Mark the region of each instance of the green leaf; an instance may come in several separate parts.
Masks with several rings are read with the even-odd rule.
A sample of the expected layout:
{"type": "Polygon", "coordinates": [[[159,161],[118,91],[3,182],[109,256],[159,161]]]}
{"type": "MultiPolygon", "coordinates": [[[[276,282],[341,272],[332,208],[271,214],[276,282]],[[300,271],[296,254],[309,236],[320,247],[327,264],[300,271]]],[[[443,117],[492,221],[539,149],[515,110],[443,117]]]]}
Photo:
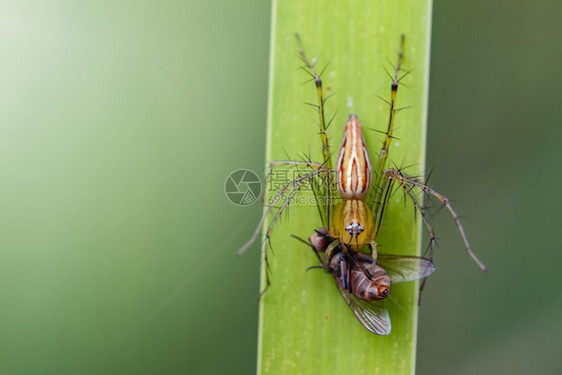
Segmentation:
{"type": "MultiPolygon", "coordinates": [[[[385,130],[389,112],[387,103],[376,96],[388,100],[390,93],[390,80],[385,70],[392,72],[398,56],[400,35],[405,34],[404,69],[413,71],[405,77],[398,92],[397,107],[411,107],[397,113],[394,137],[390,150],[390,161],[399,166],[410,166],[405,172],[416,175],[423,172],[428,82],[431,1],[307,1],[285,0],[274,2],[273,11],[268,130],[268,160],[301,159],[303,154],[310,154],[313,160],[322,162],[317,113],[304,103],[316,103],[315,88],[308,75],[302,70],[294,34],[300,33],[307,56],[317,62],[317,71],[327,67],[322,77],[326,96],[334,94],[326,103],[327,119],[337,112],[329,131],[332,153],[337,153],[344,124],[350,112],[358,112],[372,159],[378,157],[383,135],[368,129],[385,130]]],[[[319,264],[311,249],[291,238],[291,234],[305,238],[322,225],[315,205],[297,202],[275,227],[271,240],[270,260],[272,284],[260,302],[258,371],[264,374],[412,374],[415,370],[418,284],[413,282],[393,286],[390,300],[386,300],[393,326],[390,336],[377,336],[367,331],[356,319],[340,295],[331,276],[319,268],[306,272],[306,268],[319,264]]],[[[421,221],[416,219],[412,205],[405,203],[399,192],[392,198],[381,234],[377,239],[380,253],[420,255],[421,221]]],[[[273,178],[280,183],[280,173],[273,178]]],[[[303,194],[302,199],[307,199],[311,194],[303,194]]],[[[262,288],[265,283],[262,269],[262,288]]]]}

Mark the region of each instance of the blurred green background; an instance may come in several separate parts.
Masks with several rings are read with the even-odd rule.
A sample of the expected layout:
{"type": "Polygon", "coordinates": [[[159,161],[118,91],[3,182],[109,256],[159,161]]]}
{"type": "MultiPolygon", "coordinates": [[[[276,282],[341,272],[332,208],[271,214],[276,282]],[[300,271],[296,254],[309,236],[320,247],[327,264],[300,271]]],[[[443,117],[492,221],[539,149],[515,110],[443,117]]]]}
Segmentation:
{"type": "MultiPolygon", "coordinates": [[[[259,217],[260,206],[236,207],[225,198],[223,183],[230,172],[241,167],[263,172],[269,41],[270,3],[245,0],[230,2],[222,0],[204,2],[22,2],[0,4],[0,179],[0,372],[9,374],[144,373],[246,374],[255,372],[259,263],[257,247],[239,259],[232,254],[250,234],[259,217]]],[[[465,254],[453,224],[445,211],[433,219],[441,241],[436,260],[438,270],[426,287],[419,322],[418,374],[558,373],[562,368],[561,345],[561,240],[558,234],[561,218],[560,186],[562,94],[560,3],[544,1],[449,2],[434,1],[427,167],[435,167],[432,184],[455,200],[475,249],[491,271],[483,276],[465,254]]]]}

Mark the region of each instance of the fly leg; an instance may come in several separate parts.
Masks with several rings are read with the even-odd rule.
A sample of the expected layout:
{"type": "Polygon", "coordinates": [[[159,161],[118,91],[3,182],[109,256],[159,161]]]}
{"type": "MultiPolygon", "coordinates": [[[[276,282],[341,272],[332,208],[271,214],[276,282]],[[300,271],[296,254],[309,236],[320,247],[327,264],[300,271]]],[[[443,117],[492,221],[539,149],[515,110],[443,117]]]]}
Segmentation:
{"type": "Polygon", "coordinates": [[[350,273],[349,266],[345,258],[345,254],[343,252],[339,257],[339,263],[340,271],[343,287],[345,289],[352,293],[350,282],[350,273]]]}
{"type": "Polygon", "coordinates": [[[374,263],[375,261],[369,256],[363,253],[359,252],[358,251],[356,258],[357,256],[357,260],[361,262],[366,262],[370,264],[374,263]]]}
{"type": "MultiPolygon", "coordinates": [[[[366,275],[369,280],[372,280],[372,275],[370,271],[366,268],[361,260],[364,256],[365,257],[369,258],[367,256],[359,252],[350,251],[350,252],[345,253],[352,264],[360,269],[366,275]]],[[[371,260],[367,262],[372,264],[372,259],[368,258],[371,260]]]]}

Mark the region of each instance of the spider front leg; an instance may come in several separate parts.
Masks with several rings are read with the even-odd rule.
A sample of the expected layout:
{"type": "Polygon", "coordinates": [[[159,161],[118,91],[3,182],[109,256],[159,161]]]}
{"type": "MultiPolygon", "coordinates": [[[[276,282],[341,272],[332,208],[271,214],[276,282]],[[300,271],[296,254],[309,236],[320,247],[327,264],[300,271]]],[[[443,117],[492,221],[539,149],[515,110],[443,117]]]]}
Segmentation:
{"type": "MultiPolygon", "coordinates": [[[[453,208],[448,198],[426,184],[417,180],[415,177],[404,175],[400,170],[394,169],[385,169],[382,174],[390,181],[389,185],[391,190],[393,180],[403,186],[411,188],[407,191],[410,198],[416,197],[410,193],[412,188],[418,188],[423,192],[425,196],[435,196],[449,212],[453,218],[460,233],[464,243],[466,250],[469,255],[477,264],[483,272],[487,272],[487,269],[474,253],[465,233],[465,231],[461,223],[459,216],[453,208]]],[[[422,214],[425,223],[433,243],[435,240],[435,235],[431,226],[426,216],[422,214]]],[[[423,209],[419,203],[414,199],[412,199],[416,208],[423,212],[423,209]]]]}
{"type": "Polygon", "coordinates": [[[311,76],[315,83],[317,93],[318,103],[317,108],[319,116],[320,134],[322,145],[323,161],[324,159],[323,165],[332,170],[331,159],[331,153],[330,148],[324,109],[325,100],[323,94],[322,80],[316,71],[314,66],[305,54],[299,34],[295,34],[301,58],[307,67],[303,69],[311,76]]]}
{"type": "Polygon", "coordinates": [[[401,76],[400,75],[403,63],[405,38],[402,34],[400,41],[400,48],[398,56],[398,60],[392,77],[390,100],[387,102],[389,106],[389,114],[387,128],[381,149],[374,169],[373,190],[372,194],[375,196],[375,202],[381,201],[381,196],[384,190],[378,190],[384,185],[385,179],[383,172],[388,159],[390,145],[393,138],[394,123],[397,111],[398,111],[396,107],[397,94],[400,82],[409,72],[407,72],[401,76]]]}

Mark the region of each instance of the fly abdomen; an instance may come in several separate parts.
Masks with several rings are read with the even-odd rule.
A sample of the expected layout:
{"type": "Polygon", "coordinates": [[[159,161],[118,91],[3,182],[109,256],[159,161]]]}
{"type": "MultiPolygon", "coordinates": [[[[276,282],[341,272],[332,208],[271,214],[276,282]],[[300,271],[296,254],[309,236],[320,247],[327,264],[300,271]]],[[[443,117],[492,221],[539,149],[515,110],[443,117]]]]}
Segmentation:
{"type": "Polygon", "coordinates": [[[351,272],[350,278],[352,289],[352,293],[357,297],[365,301],[381,300],[385,298],[389,295],[391,286],[391,281],[389,276],[383,268],[374,263],[371,264],[363,263],[364,267],[371,273],[371,278],[368,277],[364,270],[358,267],[354,267],[351,272]]]}

